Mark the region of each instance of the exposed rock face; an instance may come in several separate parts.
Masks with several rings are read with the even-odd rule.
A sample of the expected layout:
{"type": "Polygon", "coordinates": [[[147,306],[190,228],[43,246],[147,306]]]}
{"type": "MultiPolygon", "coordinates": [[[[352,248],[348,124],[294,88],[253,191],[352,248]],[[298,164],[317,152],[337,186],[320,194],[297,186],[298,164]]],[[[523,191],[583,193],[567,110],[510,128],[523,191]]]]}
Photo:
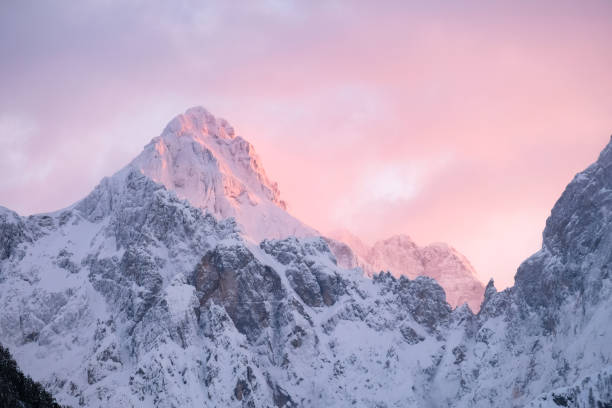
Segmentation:
{"type": "Polygon", "coordinates": [[[612,406],[612,370],[608,369],[594,375],[585,377],[572,386],[565,387],[545,393],[529,404],[527,408],[547,408],[570,407],[598,407],[607,408],[612,406]]]}
{"type": "Polygon", "coordinates": [[[207,307],[207,303],[211,302],[223,306],[233,322],[238,331],[246,336],[248,340],[255,341],[264,329],[273,325],[284,326],[290,319],[286,310],[286,294],[282,286],[280,277],[272,268],[259,262],[249,250],[240,244],[226,245],[220,244],[213,250],[207,253],[197,267],[195,273],[195,287],[197,291],[201,307],[207,307]]]}
{"type": "Polygon", "coordinates": [[[440,243],[432,244],[425,247],[419,247],[407,235],[399,235],[377,242],[370,248],[349,233],[334,233],[328,240],[331,249],[338,260],[338,264],[347,269],[361,267],[368,277],[381,271],[390,271],[395,277],[404,276],[414,279],[418,276],[426,276],[435,279],[445,290],[448,302],[455,307],[467,303],[473,311],[478,311],[483,298],[484,288],[477,276],[475,271],[467,259],[453,248],[446,244],[440,243]]]}
{"type": "Polygon", "coordinates": [[[25,230],[26,230],[24,221],[15,213],[3,207],[0,207],[0,222],[3,226],[3,230],[0,230],[0,261],[12,256],[21,243],[29,239],[25,234],[25,230]]]}
{"type": "Polygon", "coordinates": [[[307,305],[313,307],[326,305],[331,306],[346,292],[345,284],[334,266],[336,262],[328,247],[323,239],[305,240],[301,242],[294,238],[289,238],[282,241],[264,241],[259,245],[265,252],[271,255],[279,262],[287,267],[286,274],[290,285],[307,305]],[[319,259],[323,255],[323,260],[319,259]]]}
{"type": "Polygon", "coordinates": [[[374,281],[382,284],[383,288],[382,293],[388,291],[394,294],[400,303],[400,307],[411,314],[415,321],[427,328],[430,332],[434,332],[440,327],[445,327],[449,320],[451,312],[451,308],[446,301],[444,291],[436,281],[430,278],[419,276],[414,281],[402,276],[397,280],[389,273],[374,276],[374,281]]]}
{"type": "MultiPolygon", "coordinates": [[[[63,405],[95,407],[119,406],[292,407],[345,406],[486,407],[559,406],[609,404],[612,349],[610,254],[612,227],[607,211],[612,199],[612,159],[609,146],[594,165],[576,177],[554,208],[545,231],[543,248],[519,268],[515,286],[498,293],[492,281],[487,285],[481,310],[476,316],[466,305],[452,309],[441,286],[434,279],[381,273],[367,279],[359,270],[342,268],[325,240],[317,237],[272,239],[256,244],[232,218],[221,220],[178,196],[131,166],[102,181],[88,197],[64,211],[24,218],[2,208],[0,214],[0,342],[10,347],[23,370],[45,385],[63,405]]],[[[444,247],[417,248],[403,242],[407,255],[417,250],[422,267],[455,263],[444,247]]]]}

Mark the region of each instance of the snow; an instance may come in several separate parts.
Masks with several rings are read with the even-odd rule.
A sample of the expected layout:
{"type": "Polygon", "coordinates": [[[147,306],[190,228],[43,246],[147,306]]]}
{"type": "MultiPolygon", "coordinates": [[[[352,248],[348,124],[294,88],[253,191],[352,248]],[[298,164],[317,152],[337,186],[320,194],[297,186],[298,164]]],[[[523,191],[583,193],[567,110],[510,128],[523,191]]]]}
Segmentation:
{"type": "Polygon", "coordinates": [[[267,238],[284,238],[290,236],[316,236],[317,232],[287,213],[285,203],[281,199],[277,184],[269,180],[252,145],[239,136],[235,136],[233,129],[225,120],[216,118],[202,107],[195,107],[173,119],[160,136],[153,139],[129,166],[137,168],[152,179],[186,199],[193,205],[208,211],[220,218],[235,217],[245,235],[257,242],[267,238]]]}

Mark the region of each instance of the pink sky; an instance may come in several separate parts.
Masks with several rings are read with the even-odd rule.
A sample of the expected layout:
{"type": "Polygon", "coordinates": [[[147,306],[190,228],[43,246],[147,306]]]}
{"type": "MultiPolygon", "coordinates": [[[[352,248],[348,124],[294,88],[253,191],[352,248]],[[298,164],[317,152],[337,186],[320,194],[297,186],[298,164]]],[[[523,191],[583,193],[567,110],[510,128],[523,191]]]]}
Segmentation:
{"type": "Polygon", "coordinates": [[[198,104],[229,120],[243,136],[254,144],[270,177],[278,182],[292,213],[323,232],[345,227],[370,242],[398,233],[408,234],[421,244],[444,240],[468,256],[484,281],[493,276],[499,288],[511,285],[518,264],[541,246],[541,233],[550,209],[574,174],[593,162],[612,134],[612,3],[563,1],[523,2],[406,2],[301,2],[268,0],[261,2],[113,2],[1,2],[0,7],[0,165],[0,204],[24,214],[55,210],[84,197],[100,179],[124,166],[174,115],[198,104]]]}

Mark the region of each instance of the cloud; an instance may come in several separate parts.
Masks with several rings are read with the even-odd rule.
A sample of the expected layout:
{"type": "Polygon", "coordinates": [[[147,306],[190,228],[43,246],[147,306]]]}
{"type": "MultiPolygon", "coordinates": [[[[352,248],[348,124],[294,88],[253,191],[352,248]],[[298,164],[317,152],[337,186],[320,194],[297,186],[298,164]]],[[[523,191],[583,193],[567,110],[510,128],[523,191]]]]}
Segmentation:
{"type": "Polygon", "coordinates": [[[355,229],[355,220],[364,217],[377,218],[372,208],[386,208],[399,205],[407,205],[417,199],[430,187],[430,183],[452,163],[452,154],[446,153],[434,157],[408,161],[392,162],[378,161],[364,162],[356,175],[352,178],[352,186],[334,202],[328,203],[335,220],[334,225],[330,228],[355,229]]]}
{"type": "Polygon", "coordinates": [[[0,191],[1,191],[17,183],[22,183],[26,182],[33,177],[44,177],[45,173],[41,168],[33,169],[27,166],[29,156],[28,152],[30,145],[32,135],[36,130],[36,125],[33,120],[22,115],[18,115],[6,113],[0,113],[0,152],[2,152],[2,160],[0,160],[0,174],[13,174],[16,169],[20,169],[20,173],[15,173],[13,177],[2,177],[0,180],[0,191]]]}

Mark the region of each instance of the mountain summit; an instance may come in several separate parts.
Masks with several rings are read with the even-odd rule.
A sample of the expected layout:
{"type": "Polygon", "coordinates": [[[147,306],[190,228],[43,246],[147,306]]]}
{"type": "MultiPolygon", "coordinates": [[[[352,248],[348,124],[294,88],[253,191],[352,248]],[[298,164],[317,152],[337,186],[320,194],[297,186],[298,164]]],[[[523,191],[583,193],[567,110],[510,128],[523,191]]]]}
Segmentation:
{"type": "Polygon", "coordinates": [[[129,166],[136,168],[154,181],[163,185],[194,206],[210,212],[221,219],[234,217],[245,235],[257,242],[267,238],[285,238],[289,236],[314,236],[318,233],[286,212],[286,204],[281,198],[277,184],[269,180],[253,147],[248,141],[236,135],[233,128],[225,119],[217,118],[202,107],[193,107],[171,120],[160,136],[153,139],[139,156],[132,161],[129,166]]]}

